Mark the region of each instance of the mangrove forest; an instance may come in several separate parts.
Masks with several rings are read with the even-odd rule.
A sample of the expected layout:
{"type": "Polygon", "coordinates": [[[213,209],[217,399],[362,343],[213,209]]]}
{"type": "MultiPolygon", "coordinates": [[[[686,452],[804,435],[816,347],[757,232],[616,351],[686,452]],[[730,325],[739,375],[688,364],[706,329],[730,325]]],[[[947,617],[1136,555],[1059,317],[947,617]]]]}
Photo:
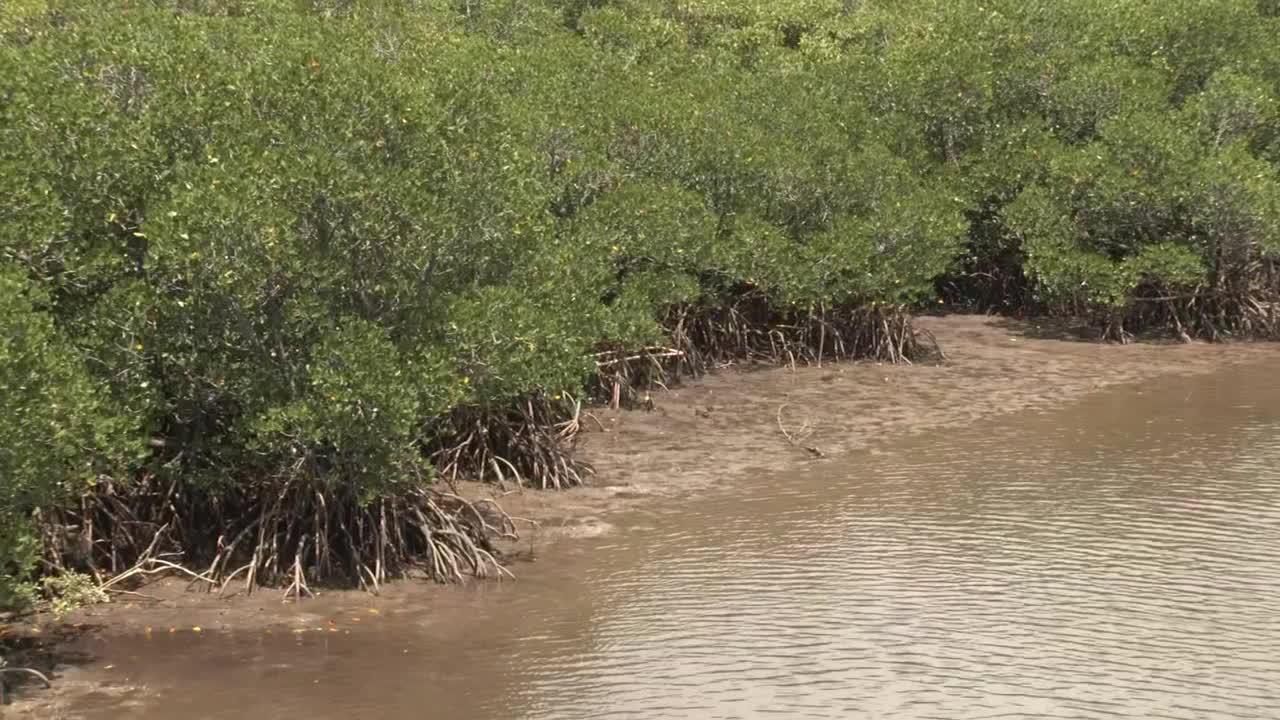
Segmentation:
{"type": "Polygon", "coordinates": [[[21,607],[52,595],[109,593],[155,573],[181,573],[208,590],[264,587],[301,597],[318,581],[368,589],[413,573],[443,581],[507,573],[496,541],[517,531],[501,508],[457,493],[460,479],[548,489],[579,485],[591,471],[571,451],[593,403],[636,404],[658,385],[736,360],[795,364],[852,357],[904,363],[945,353],[911,318],[936,307],[1081,318],[1107,343],[1154,335],[1182,341],[1276,338],[1280,333],[1280,6],[1276,0],[112,0],[2,0],[0,25],[0,606],[21,607]]]}

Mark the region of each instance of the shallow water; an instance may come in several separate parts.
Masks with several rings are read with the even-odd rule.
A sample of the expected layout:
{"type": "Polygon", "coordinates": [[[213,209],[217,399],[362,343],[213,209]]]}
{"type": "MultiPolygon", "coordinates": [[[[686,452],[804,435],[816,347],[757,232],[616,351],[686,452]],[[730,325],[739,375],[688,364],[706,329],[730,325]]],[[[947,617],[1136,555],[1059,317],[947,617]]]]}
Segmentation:
{"type": "Polygon", "coordinates": [[[616,535],[566,544],[536,565],[517,567],[521,581],[459,589],[426,609],[406,603],[312,631],[115,638],[94,650],[124,682],[145,686],[145,692],[85,699],[76,710],[88,718],[736,718],[766,716],[793,718],[1280,718],[1280,376],[1274,363],[1231,367],[1212,375],[1109,390],[1058,410],[1003,416],[983,425],[901,439],[879,451],[801,464],[788,473],[744,477],[706,496],[622,517],[616,535]]]}

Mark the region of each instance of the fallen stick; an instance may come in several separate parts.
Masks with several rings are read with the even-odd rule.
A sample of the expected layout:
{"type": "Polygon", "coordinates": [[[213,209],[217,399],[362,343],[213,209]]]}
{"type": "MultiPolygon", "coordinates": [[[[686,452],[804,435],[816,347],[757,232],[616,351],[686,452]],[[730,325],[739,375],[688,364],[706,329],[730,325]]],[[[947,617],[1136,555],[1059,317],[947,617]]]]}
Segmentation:
{"type": "MultiPolygon", "coordinates": [[[[782,420],[782,415],[783,411],[789,404],[785,403],[778,408],[776,415],[777,426],[784,437],[792,446],[800,448],[806,451],[817,458],[825,458],[826,456],[821,450],[814,446],[804,444],[787,430],[782,420]]],[[[800,432],[805,433],[808,428],[807,420],[802,427],[800,432]]]]}
{"type": "Polygon", "coordinates": [[[8,705],[8,687],[4,677],[5,674],[12,673],[30,674],[43,682],[46,688],[52,688],[51,683],[47,676],[40,672],[31,668],[13,667],[0,667],[0,705],[8,705]]]}

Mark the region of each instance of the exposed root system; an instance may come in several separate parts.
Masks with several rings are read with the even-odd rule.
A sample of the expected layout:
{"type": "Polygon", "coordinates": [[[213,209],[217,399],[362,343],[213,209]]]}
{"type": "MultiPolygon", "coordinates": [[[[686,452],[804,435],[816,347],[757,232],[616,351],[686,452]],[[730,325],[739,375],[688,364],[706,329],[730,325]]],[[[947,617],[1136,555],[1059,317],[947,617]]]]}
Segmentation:
{"type": "MultiPolygon", "coordinates": [[[[125,487],[103,482],[76,508],[47,513],[41,520],[49,569],[83,569],[95,575],[103,592],[135,594],[137,585],[156,574],[185,575],[193,586],[209,591],[251,593],[262,586],[278,587],[285,599],[311,596],[315,581],[335,582],[376,592],[387,579],[419,573],[441,581],[508,574],[491,542],[496,538],[516,538],[513,522],[498,506],[431,489],[425,478],[415,486],[392,488],[379,498],[363,496],[354,485],[328,482],[309,470],[312,461],[302,457],[284,476],[226,481],[209,486],[146,477],[125,487]]],[[[592,396],[615,407],[641,399],[651,408],[650,390],[682,375],[697,375],[738,360],[795,365],[858,357],[905,363],[922,356],[933,338],[914,330],[905,307],[815,308],[808,312],[778,311],[759,296],[748,293],[728,307],[679,306],[666,317],[671,345],[632,349],[599,347],[592,396]]],[[[503,407],[459,408],[432,427],[430,454],[439,479],[451,485],[463,479],[556,490],[582,484],[593,470],[572,454],[585,414],[579,398],[535,395],[503,407]]],[[[780,410],[779,427],[791,443],[816,456],[823,454],[784,427],[780,410]]]]}
{"type": "Polygon", "coordinates": [[[739,358],[779,364],[818,364],[830,360],[865,358],[894,362],[910,362],[919,350],[909,314],[905,308],[893,306],[834,308],[819,306],[806,313],[774,311],[763,299],[746,296],[742,301],[722,308],[677,307],[668,315],[668,324],[677,348],[683,351],[684,368],[696,374],[716,365],[739,358]]]}
{"type": "Polygon", "coordinates": [[[1229,263],[1220,257],[1219,269],[1210,280],[1200,286],[1177,293],[1159,286],[1142,287],[1124,307],[1097,315],[1096,323],[1102,330],[1103,340],[1128,343],[1138,332],[1167,331],[1185,342],[1197,338],[1213,341],[1232,339],[1280,339],[1280,259],[1263,257],[1254,252],[1229,263]]]}
{"type": "Polygon", "coordinates": [[[640,395],[646,408],[652,409],[651,389],[655,387],[666,387],[666,381],[670,378],[679,375],[682,363],[686,355],[684,351],[663,347],[652,347],[633,352],[622,349],[604,350],[596,354],[596,376],[593,383],[594,397],[601,402],[606,402],[612,409],[617,409],[626,401],[629,405],[640,395]]]}
{"type": "Polygon", "coordinates": [[[184,574],[194,587],[224,593],[233,589],[250,593],[265,585],[282,588],[285,599],[311,595],[310,580],[335,581],[375,592],[390,578],[420,574],[441,581],[460,581],[466,576],[508,575],[492,542],[499,537],[515,539],[515,524],[495,503],[469,501],[455,495],[421,487],[404,488],[368,502],[353,489],[295,477],[231,485],[213,492],[200,492],[171,481],[166,487],[145,479],[125,489],[104,483],[76,509],[47,514],[40,520],[45,533],[46,561],[55,569],[74,567],[92,571],[104,592],[127,592],[152,574],[184,574]]]}
{"type": "Polygon", "coordinates": [[[465,479],[494,482],[503,487],[509,482],[521,487],[532,486],[544,489],[559,489],[580,485],[592,472],[591,466],[573,457],[573,449],[584,413],[580,401],[571,397],[553,400],[537,395],[507,407],[493,408],[461,408],[453,412],[438,429],[439,442],[431,453],[439,476],[449,482],[465,479]]]}
{"type": "Polygon", "coordinates": [[[594,398],[615,408],[622,404],[649,403],[649,392],[681,376],[699,376],[710,370],[743,361],[793,366],[856,358],[906,363],[923,358],[943,358],[941,350],[927,332],[914,330],[908,308],[897,306],[832,307],[818,306],[806,312],[773,308],[759,293],[744,292],[735,303],[722,306],[679,305],[670,309],[663,322],[671,339],[671,347],[652,347],[631,353],[617,348],[604,348],[597,356],[597,373],[592,392],[594,398]]]}

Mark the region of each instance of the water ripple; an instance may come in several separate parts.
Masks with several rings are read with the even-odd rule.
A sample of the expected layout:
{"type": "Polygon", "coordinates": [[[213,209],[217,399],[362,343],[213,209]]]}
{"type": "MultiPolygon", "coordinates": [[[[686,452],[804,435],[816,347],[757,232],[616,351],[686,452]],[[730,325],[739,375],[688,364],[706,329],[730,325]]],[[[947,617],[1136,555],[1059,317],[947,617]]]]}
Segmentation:
{"type": "Polygon", "coordinates": [[[1177,398],[1153,390],[1055,412],[1036,414],[960,436],[929,438],[869,460],[815,464],[812,477],[768,477],[749,498],[729,497],[672,513],[649,532],[635,538],[641,563],[601,569],[589,580],[591,644],[580,643],[581,618],[566,618],[566,647],[530,647],[509,659],[518,676],[503,699],[504,709],[526,718],[665,717],[968,718],[1280,718],[1280,445],[1280,389],[1266,372],[1229,380],[1256,384],[1253,403],[1217,402],[1212,387],[1177,398]]]}
{"type": "Polygon", "coordinates": [[[1280,718],[1280,377],[1270,367],[1108,393],[1063,410],[1030,412],[966,429],[918,436],[882,451],[812,463],[793,473],[756,477],[723,494],[660,508],[643,526],[579,544],[575,563],[543,566],[542,580],[475,586],[464,607],[469,622],[432,636],[429,613],[416,606],[384,627],[367,621],[353,634],[252,640],[218,637],[114,647],[116,671],[165,691],[155,703],[85,712],[91,718],[460,718],[549,720],[773,717],[826,719],[953,720],[1168,718],[1174,720],[1268,720],[1280,718]]]}

